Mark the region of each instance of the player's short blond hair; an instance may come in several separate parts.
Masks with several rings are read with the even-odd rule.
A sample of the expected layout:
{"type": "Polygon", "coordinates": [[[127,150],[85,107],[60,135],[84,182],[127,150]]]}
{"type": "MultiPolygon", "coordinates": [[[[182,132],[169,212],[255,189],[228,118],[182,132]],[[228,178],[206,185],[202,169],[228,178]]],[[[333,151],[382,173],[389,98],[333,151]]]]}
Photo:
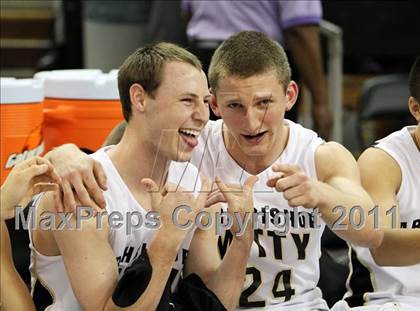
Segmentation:
{"type": "Polygon", "coordinates": [[[214,92],[217,90],[220,79],[229,76],[236,76],[244,78],[265,73],[274,70],[278,76],[279,82],[283,85],[285,90],[291,80],[291,69],[284,49],[276,42],[263,33],[252,31],[243,31],[232,36],[223,42],[216,50],[211,60],[208,75],[210,86],[214,92]]]}

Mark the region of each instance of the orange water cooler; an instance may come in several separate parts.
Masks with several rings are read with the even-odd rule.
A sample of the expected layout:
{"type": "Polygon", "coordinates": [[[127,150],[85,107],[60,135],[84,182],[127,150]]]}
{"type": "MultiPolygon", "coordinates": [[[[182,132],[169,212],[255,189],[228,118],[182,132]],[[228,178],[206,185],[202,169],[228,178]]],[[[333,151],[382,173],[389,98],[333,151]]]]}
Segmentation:
{"type": "Polygon", "coordinates": [[[31,79],[0,78],[1,92],[0,106],[1,126],[1,184],[5,180],[11,169],[17,164],[29,158],[42,154],[44,151],[44,147],[42,135],[43,111],[43,90],[40,81],[31,79]]]}
{"type": "Polygon", "coordinates": [[[85,151],[92,152],[100,148],[109,133],[123,118],[121,106],[119,99],[116,70],[106,75],[99,70],[61,70],[37,73],[34,78],[42,80],[45,94],[44,107],[44,125],[43,129],[45,145],[45,150],[48,151],[54,147],[67,143],[73,143],[85,151]]]}

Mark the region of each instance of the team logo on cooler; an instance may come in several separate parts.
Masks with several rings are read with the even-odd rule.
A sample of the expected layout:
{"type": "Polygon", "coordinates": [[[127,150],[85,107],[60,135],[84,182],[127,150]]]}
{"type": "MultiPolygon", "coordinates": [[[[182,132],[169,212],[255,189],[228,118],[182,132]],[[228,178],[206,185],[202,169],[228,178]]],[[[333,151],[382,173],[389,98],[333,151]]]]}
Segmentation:
{"type": "Polygon", "coordinates": [[[29,158],[40,155],[44,152],[44,142],[43,142],[35,148],[31,150],[26,150],[21,153],[15,153],[10,155],[5,165],[5,169],[9,169],[18,164],[29,158]]]}
{"type": "Polygon", "coordinates": [[[40,155],[44,152],[44,145],[42,131],[42,124],[37,126],[30,132],[25,141],[22,148],[20,153],[15,153],[10,155],[5,165],[5,169],[9,169],[23,161],[32,157],[40,155]]]}

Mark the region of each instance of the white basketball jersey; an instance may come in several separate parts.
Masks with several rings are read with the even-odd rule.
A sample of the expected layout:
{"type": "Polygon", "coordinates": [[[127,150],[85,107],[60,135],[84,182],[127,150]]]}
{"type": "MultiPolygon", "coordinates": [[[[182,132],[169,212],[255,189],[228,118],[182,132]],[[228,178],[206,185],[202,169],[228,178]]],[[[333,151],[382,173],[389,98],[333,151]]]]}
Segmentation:
{"type": "MultiPolygon", "coordinates": [[[[348,292],[345,297],[348,303],[369,305],[376,304],[383,304],[387,302],[396,302],[405,303],[416,307],[420,307],[420,264],[404,267],[381,267],[376,265],[370,253],[369,249],[360,247],[353,247],[351,258],[350,275],[347,281],[348,292]]],[[[413,127],[406,127],[401,130],[393,133],[386,137],[378,141],[375,147],[383,150],[393,158],[398,164],[401,170],[402,176],[401,185],[396,197],[398,202],[400,214],[401,227],[412,228],[420,228],[420,153],[409,132],[413,127]]],[[[404,256],[404,254],[390,254],[390,256],[404,256]]]]}
{"type": "MultiPolygon", "coordinates": [[[[120,213],[123,217],[122,226],[118,228],[110,228],[108,239],[117,259],[120,278],[124,271],[150,242],[156,231],[143,226],[129,231],[127,227],[126,215],[134,212],[139,213],[143,216],[142,220],[146,220],[146,212],[135,199],[122,179],[106,152],[113,146],[108,146],[97,151],[90,156],[100,162],[106,174],[108,190],[104,192],[108,216],[112,213],[120,213]]],[[[31,240],[30,244],[32,255],[31,265],[32,277],[31,282],[34,288],[37,280],[41,282],[48,289],[53,299],[53,303],[48,310],[81,310],[81,307],[74,295],[65,269],[62,256],[45,256],[41,254],[34,248],[31,240]]],[[[195,194],[200,190],[201,184],[197,169],[191,164],[187,162],[183,163],[172,162],[168,172],[168,181],[179,185],[195,194]]],[[[171,286],[173,291],[178,282],[193,234],[191,231],[187,236],[178,252],[170,277],[171,286]]],[[[137,223],[137,217],[132,221],[137,223]]]]}
{"type": "MultiPolygon", "coordinates": [[[[254,207],[256,212],[268,212],[264,217],[260,216],[260,224],[255,234],[246,272],[246,280],[240,300],[240,308],[254,308],[258,310],[265,308],[271,310],[295,310],[328,309],[321,292],[317,285],[319,277],[319,260],[321,253],[320,247],[321,237],[325,224],[321,219],[314,219],[313,210],[300,207],[294,209],[289,206],[281,194],[266,186],[267,180],[275,175],[270,166],[258,175],[259,179],[254,187],[254,207]],[[282,213],[291,218],[290,231],[286,233],[279,232],[281,228],[275,227],[273,223],[276,213],[282,213]],[[317,220],[319,228],[314,228],[317,220]]],[[[217,175],[226,183],[242,184],[251,175],[238,165],[228,152],[225,146],[222,132],[223,120],[209,122],[200,136],[199,146],[194,150],[192,161],[202,174],[212,179],[217,175]]],[[[315,167],[315,149],[324,142],[316,133],[286,119],[285,124],[290,128],[288,142],[286,147],[275,163],[292,164],[298,164],[312,178],[317,178],[315,167]]],[[[220,237],[218,244],[221,257],[225,253],[232,236],[228,231],[224,236],[220,237]]]]}

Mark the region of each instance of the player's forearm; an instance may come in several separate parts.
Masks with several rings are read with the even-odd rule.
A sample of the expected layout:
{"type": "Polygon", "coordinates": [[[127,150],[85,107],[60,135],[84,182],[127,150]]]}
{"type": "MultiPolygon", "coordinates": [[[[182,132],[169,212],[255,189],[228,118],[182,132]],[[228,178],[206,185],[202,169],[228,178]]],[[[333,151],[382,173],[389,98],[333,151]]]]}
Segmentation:
{"type": "Polygon", "coordinates": [[[14,266],[11,254],[11,247],[6,224],[1,220],[1,244],[0,267],[1,272],[0,275],[0,298],[1,296],[0,305],[2,310],[35,310],[35,308],[28,290],[19,275],[14,266]]]}
{"type": "Polygon", "coordinates": [[[206,283],[206,285],[218,298],[226,308],[228,310],[234,310],[238,303],[241,291],[242,291],[245,277],[246,267],[253,239],[252,238],[246,239],[238,239],[234,238],[223,260],[214,274],[206,283]]]}
{"type": "Polygon", "coordinates": [[[381,245],[377,248],[371,249],[372,256],[377,264],[381,266],[404,266],[418,264],[420,263],[420,229],[385,229],[384,239],[381,245]],[[390,254],[395,254],[394,256],[390,256],[390,254]]]}
{"type": "Polygon", "coordinates": [[[2,221],[7,219],[8,211],[12,210],[13,208],[12,204],[13,205],[12,201],[9,197],[7,189],[4,188],[4,184],[0,189],[0,220],[2,221]]]}
{"type": "Polygon", "coordinates": [[[374,219],[373,215],[368,215],[368,211],[374,207],[374,203],[369,196],[362,194],[358,195],[353,193],[348,192],[337,184],[336,187],[321,182],[317,182],[317,188],[320,194],[321,200],[318,205],[318,207],[323,219],[330,228],[339,236],[349,242],[359,246],[376,248],[382,243],[383,235],[383,231],[375,227],[374,219]]]}
{"type": "Polygon", "coordinates": [[[313,104],[318,105],[322,105],[326,104],[326,100],[325,79],[323,71],[321,56],[321,52],[319,40],[319,26],[311,26],[299,26],[290,28],[285,31],[285,38],[287,46],[291,53],[293,59],[302,77],[303,81],[310,91],[313,104]]]}

